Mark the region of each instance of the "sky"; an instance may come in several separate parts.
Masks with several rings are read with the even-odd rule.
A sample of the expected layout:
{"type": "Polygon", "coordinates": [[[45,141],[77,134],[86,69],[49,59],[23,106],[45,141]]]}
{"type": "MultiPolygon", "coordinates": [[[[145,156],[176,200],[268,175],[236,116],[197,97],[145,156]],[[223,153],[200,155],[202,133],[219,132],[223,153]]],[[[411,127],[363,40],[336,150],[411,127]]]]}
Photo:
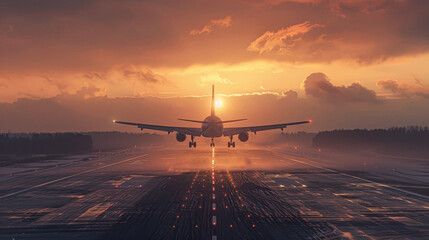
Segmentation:
{"type": "Polygon", "coordinates": [[[209,112],[211,84],[215,84],[217,94],[222,104],[217,110],[222,119],[249,118],[247,124],[263,124],[313,119],[313,125],[296,127],[292,130],[318,131],[339,128],[385,128],[394,126],[429,125],[429,27],[429,0],[229,0],[225,1],[129,0],[114,1],[110,0],[1,0],[0,5],[0,131],[63,131],[128,130],[129,127],[110,124],[113,119],[172,125],[188,125],[175,120],[180,117],[203,119],[209,112]]]}

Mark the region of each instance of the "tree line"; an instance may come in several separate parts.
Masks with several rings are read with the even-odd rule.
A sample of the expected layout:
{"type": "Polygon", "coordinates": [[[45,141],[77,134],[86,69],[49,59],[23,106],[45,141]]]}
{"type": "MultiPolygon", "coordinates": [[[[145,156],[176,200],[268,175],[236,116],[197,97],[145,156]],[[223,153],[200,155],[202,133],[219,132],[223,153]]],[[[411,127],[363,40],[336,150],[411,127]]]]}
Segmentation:
{"type": "Polygon", "coordinates": [[[390,153],[395,154],[402,153],[415,155],[420,154],[429,154],[429,129],[426,127],[410,126],[412,127],[395,127],[387,129],[375,129],[369,130],[365,129],[343,130],[321,131],[313,138],[313,146],[320,148],[327,148],[339,150],[371,150],[387,154],[390,153]]]}
{"type": "Polygon", "coordinates": [[[86,132],[84,133],[22,133],[18,134],[14,133],[10,134],[0,134],[0,154],[67,154],[80,153],[103,150],[108,150],[124,148],[154,146],[158,146],[163,144],[163,137],[157,134],[141,133],[104,132],[86,132]]]}
{"type": "Polygon", "coordinates": [[[29,134],[0,134],[0,153],[7,154],[60,154],[75,153],[88,152],[92,150],[92,140],[91,136],[77,133],[33,133],[29,134]]]}

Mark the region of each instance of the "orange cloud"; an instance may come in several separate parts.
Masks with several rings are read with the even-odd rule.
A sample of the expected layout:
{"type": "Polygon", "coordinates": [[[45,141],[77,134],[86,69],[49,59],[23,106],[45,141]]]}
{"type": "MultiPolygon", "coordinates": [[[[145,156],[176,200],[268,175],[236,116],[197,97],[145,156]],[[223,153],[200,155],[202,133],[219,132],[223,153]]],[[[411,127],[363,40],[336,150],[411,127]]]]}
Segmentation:
{"type": "Polygon", "coordinates": [[[401,83],[395,80],[381,80],[377,82],[377,86],[380,88],[391,92],[399,97],[412,97],[417,96],[427,98],[429,98],[429,85],[426,85],[422,83],[420,79],[415,78],[415,83],[405,82],[401,82],[401,83]]]}
{"type": "Polygon", "coordinates": [[[303,35],[315,27],[324,27],[324,25],[316,24],[312,24],[308,21],[303,23],[290,26],[291,27],[283,28],[275,32],[268,31],[266,32],[251,43],[247,49],[249,51],[254,51],[260,54],[267,52],[276,51],[281,54],[288,52],[291,48],[295,46],[296,42],[301,40],[300,36],[303,35]]]}
{"type": "Polygon", "coordinates": [[[205,25],[202,29],[198,30],[199,29],[194,29],[189,32],[190,35],[199,35],[204,33],[208,34],[213,31],[214,28],[218,27],[222,27],[227,28],[232,26],[232,16],[228,16],[222,19],[212,19],[209,24],[205,25]]]}
{"type": "Polygon", "coordinates": [[[353,83],[348,86],[337,86],[333,85],[325,74],[319,72],[310,74],[306,79],[303,84],[306,94],[313,97],[330,102],[340,103],[347,102],[377,102],[377,99],[375,91],[368,89],[360,84],[358,83],[353,83]]]}

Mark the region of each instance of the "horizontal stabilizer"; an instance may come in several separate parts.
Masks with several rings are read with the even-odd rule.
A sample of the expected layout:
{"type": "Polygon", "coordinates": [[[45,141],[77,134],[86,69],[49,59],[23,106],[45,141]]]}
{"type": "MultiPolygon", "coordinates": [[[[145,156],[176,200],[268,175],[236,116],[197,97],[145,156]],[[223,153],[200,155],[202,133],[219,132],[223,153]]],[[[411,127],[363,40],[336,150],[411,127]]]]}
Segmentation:
{"type": "MultiPolygon", "coordinates": [[[[179,119],[177,120],[184,121],[198,123],[208,123],[210,122],[204,121],[195,120],[183,119],[179,119]]],[[[235,120],[220,121],[217,123],[226,123],[235,122],[247,120],[248,119],[237,119],[235,120]]]]}
{"type": "Polygon", "coordinates": [[[222,123],[226,123],[235,122],[247,120],[248,119],[235,119],[237,120],[232,120],[222,121],[222,123]]]}
{"type": "Polygon", "coordinates": [[[206,123],[208,122],[195,120],[183,119],[179,119],[177,120],[190,122],[201,123],[206,123]]]}

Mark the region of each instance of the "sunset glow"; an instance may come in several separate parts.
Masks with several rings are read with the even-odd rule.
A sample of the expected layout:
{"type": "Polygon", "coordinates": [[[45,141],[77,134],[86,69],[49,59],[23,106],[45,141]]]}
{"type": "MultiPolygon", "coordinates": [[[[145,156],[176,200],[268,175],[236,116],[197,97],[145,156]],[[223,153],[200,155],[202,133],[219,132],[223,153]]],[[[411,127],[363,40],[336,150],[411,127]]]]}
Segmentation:
{"type": "Polygon", "coordinates": [[[424,1],[400,0],[350,0],[328,1],[324,0],[236,1],[117,1],[73,1],[69,2],[41,0],[35,8],[9,0],[0,9],[0,110],[4,118],[0,119],[1,131],[26,131],[35,126],[40,130],[64,130],[97,129],[114,129],[107,124],[101,127],[98,123],[114,117],[172,124],[175,118],[188,111],[190,118],[202,118],[209,107],[206,98],[212,84],[216,85],[216,93],[228,100],[227,109],[222,99],[216,102],[223,118],[248,118],[250,123],[313,118],[312,129],[339,127],[386,127],[405,124],[424,125],[429,121],[429,114],[425,110],[429,96],[429,54],[428,21],[429,3],[424,1]],[[34,116],[28,109],[43,109],[47,117],[34,116]],[[65,119],[55,122],[48,122],[58,117],[65,119]],[[29,126],[27,119],[32,119],[33,125],[29,126]],[[144,113],[156,109],[155,114],[144,113]],[[384,115],[390,118],[380,120],[384,115]],[[76,112],[79,118],[73,119],[76,112]]]}

